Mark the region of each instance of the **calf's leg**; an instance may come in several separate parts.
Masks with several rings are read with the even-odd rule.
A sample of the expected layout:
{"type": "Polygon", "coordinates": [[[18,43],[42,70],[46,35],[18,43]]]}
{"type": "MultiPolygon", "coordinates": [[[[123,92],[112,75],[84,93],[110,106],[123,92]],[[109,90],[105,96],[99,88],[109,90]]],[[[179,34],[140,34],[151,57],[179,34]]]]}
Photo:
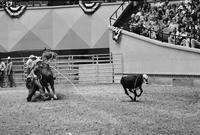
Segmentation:
{"type": "Polygon", "coordinates": [[[136,96],[139,97],[142,95],[143,91],[142,87],[139,87],[140,91],[140,94],[136,96]]]}
{"type": "Polygon", "coordinates": [[[137,94],[135,89],[134,91],[133,89],[134,97],[133,101],[136,101],[137,94]]]}
{"type": "Polygon", "coordinates": [[[125,94],[128,95],[131,100],[133,100],[133,99],[129,94],[127,89],[125,89],[127,88],[123,86],[124,90],[125,90],[125,94]]]}

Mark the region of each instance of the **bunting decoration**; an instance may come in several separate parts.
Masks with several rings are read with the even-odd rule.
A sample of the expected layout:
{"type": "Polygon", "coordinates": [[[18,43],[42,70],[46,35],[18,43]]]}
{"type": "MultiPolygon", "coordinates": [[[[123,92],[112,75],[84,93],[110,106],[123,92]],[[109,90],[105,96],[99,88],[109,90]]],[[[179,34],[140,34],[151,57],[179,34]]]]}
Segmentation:
{"type": "Polygon", "coordinates": [[[116,27],[112,27],[113,35],[113,40],[116,40],[114,41],[119,42],[120,41],[121,29],[116,27]]]}
{"type": "Polygon", "coordinates": [[[80,1],[79,0],[79,5],[86,14],[92,14],[100,7],[101,3],[99,2],[95,2],[87,3],[80,1]]]}
{"type": "Polygon", "coordinates": [[[12,6],[8,6],[4,7],[5,12],[12,18],[19,18],[25,11],[27,6],[23,5],[21,6],[14,6],[16,7],[12,6]]]}

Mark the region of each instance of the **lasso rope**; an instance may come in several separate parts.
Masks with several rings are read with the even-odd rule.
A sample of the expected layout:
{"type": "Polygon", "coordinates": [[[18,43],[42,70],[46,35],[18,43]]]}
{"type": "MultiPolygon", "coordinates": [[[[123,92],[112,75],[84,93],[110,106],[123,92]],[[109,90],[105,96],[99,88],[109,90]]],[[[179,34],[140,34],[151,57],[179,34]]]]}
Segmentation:
{"type": "Polygon", "coordinates": [[[63,74],[58,70],[52,66],[49,66],[62,76],[68,81],[69,81],[72,86],[77,90],[75,91],[79,91],[79,89],[74,85],[76,84],[72,83],[73,82],[69,79],[68,78],[68,77],[63,74]]]}

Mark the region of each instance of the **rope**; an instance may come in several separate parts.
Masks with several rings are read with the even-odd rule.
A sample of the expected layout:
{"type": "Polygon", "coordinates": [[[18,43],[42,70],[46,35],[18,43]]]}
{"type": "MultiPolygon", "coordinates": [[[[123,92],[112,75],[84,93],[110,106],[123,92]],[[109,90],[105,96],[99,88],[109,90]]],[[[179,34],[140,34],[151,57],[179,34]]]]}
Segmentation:
{"type": "MultiPolygon", "coordinates": [[[[68,80],[68,77],[64,75],[58,70],[52,66],[50,66],[51,68],[55,70],[55,71],[61,75],[68,81],[69,81],[76,91],[78,94],[79,92],[77,91],[81,91],[75,86],[74,82],[73,84],[69,78],[68,80]]],[[[85,97],[81,95],[81,97],[84,99],[82,100],[88,101],[85,97]]]]}
{"type": "Polygon", "coordinates": [[[62,74],[62,73],[52,66],[49,66],[62,76],[68,81],[69,81],[72,86],[77,90],[75,91],[79,91],[79,89],[74,85],[76,84],[72,83],[73,82],[69,79],[67,79],[69,78],[62,74]]]}

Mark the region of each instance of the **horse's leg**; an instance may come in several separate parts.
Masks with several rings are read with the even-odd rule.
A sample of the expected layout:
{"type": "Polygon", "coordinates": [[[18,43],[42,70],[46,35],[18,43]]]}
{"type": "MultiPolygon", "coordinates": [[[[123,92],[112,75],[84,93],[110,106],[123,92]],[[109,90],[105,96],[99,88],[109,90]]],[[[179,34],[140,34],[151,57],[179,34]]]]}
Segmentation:
{"type": "Polygon", "coordinates": [[[35,79],[34,82],[35,85],[37,86],[41,96],[42,96],[42,100],[44,101],[48,99],[49,97],[46,96],[44,91],[43,88],[43,87],[38,79],[35,79]]]}
{"type": "Polygon", "coordinates": [[[50,90],[46,84],[44,87],[43,85],[43,90],[45,93],[45,88],[50,95],[50,90]]]}
{"type": "Polygon", "coordinates": [[[27,102],[30,102],[32,98],[32,97],[35,93],[36,91],[34,87],[30,89],[29,90],[28,97],[27,98],[27,102]]]}
{"type": "Polygon", "coordinates": [[[131,100],[133,100],[133,99],[129,94],[127,89],[125,89],[127,88],[123,86],[124,90],[125,90],[125,94],[128,95],[131,100]]]}
{"type": "Polygon", "coordinates": [[[139,97],[142,95],[143,91],[142,87],[139,87],[140,91],[140,94],[136,96],[139,97]]]}
{"type": "Polygon", "coordinates": [[[58,99],[55,93],[54,83],[53,79],[50,83],[50,86],[52,90],[54,99],[58,99]]]}
{"type": "Polygon", "coordinates": [[[45,88],[50,96],[50,93],[51,95],[50,90],[48,86],[47,84],[45,87],[45,88]]]}

